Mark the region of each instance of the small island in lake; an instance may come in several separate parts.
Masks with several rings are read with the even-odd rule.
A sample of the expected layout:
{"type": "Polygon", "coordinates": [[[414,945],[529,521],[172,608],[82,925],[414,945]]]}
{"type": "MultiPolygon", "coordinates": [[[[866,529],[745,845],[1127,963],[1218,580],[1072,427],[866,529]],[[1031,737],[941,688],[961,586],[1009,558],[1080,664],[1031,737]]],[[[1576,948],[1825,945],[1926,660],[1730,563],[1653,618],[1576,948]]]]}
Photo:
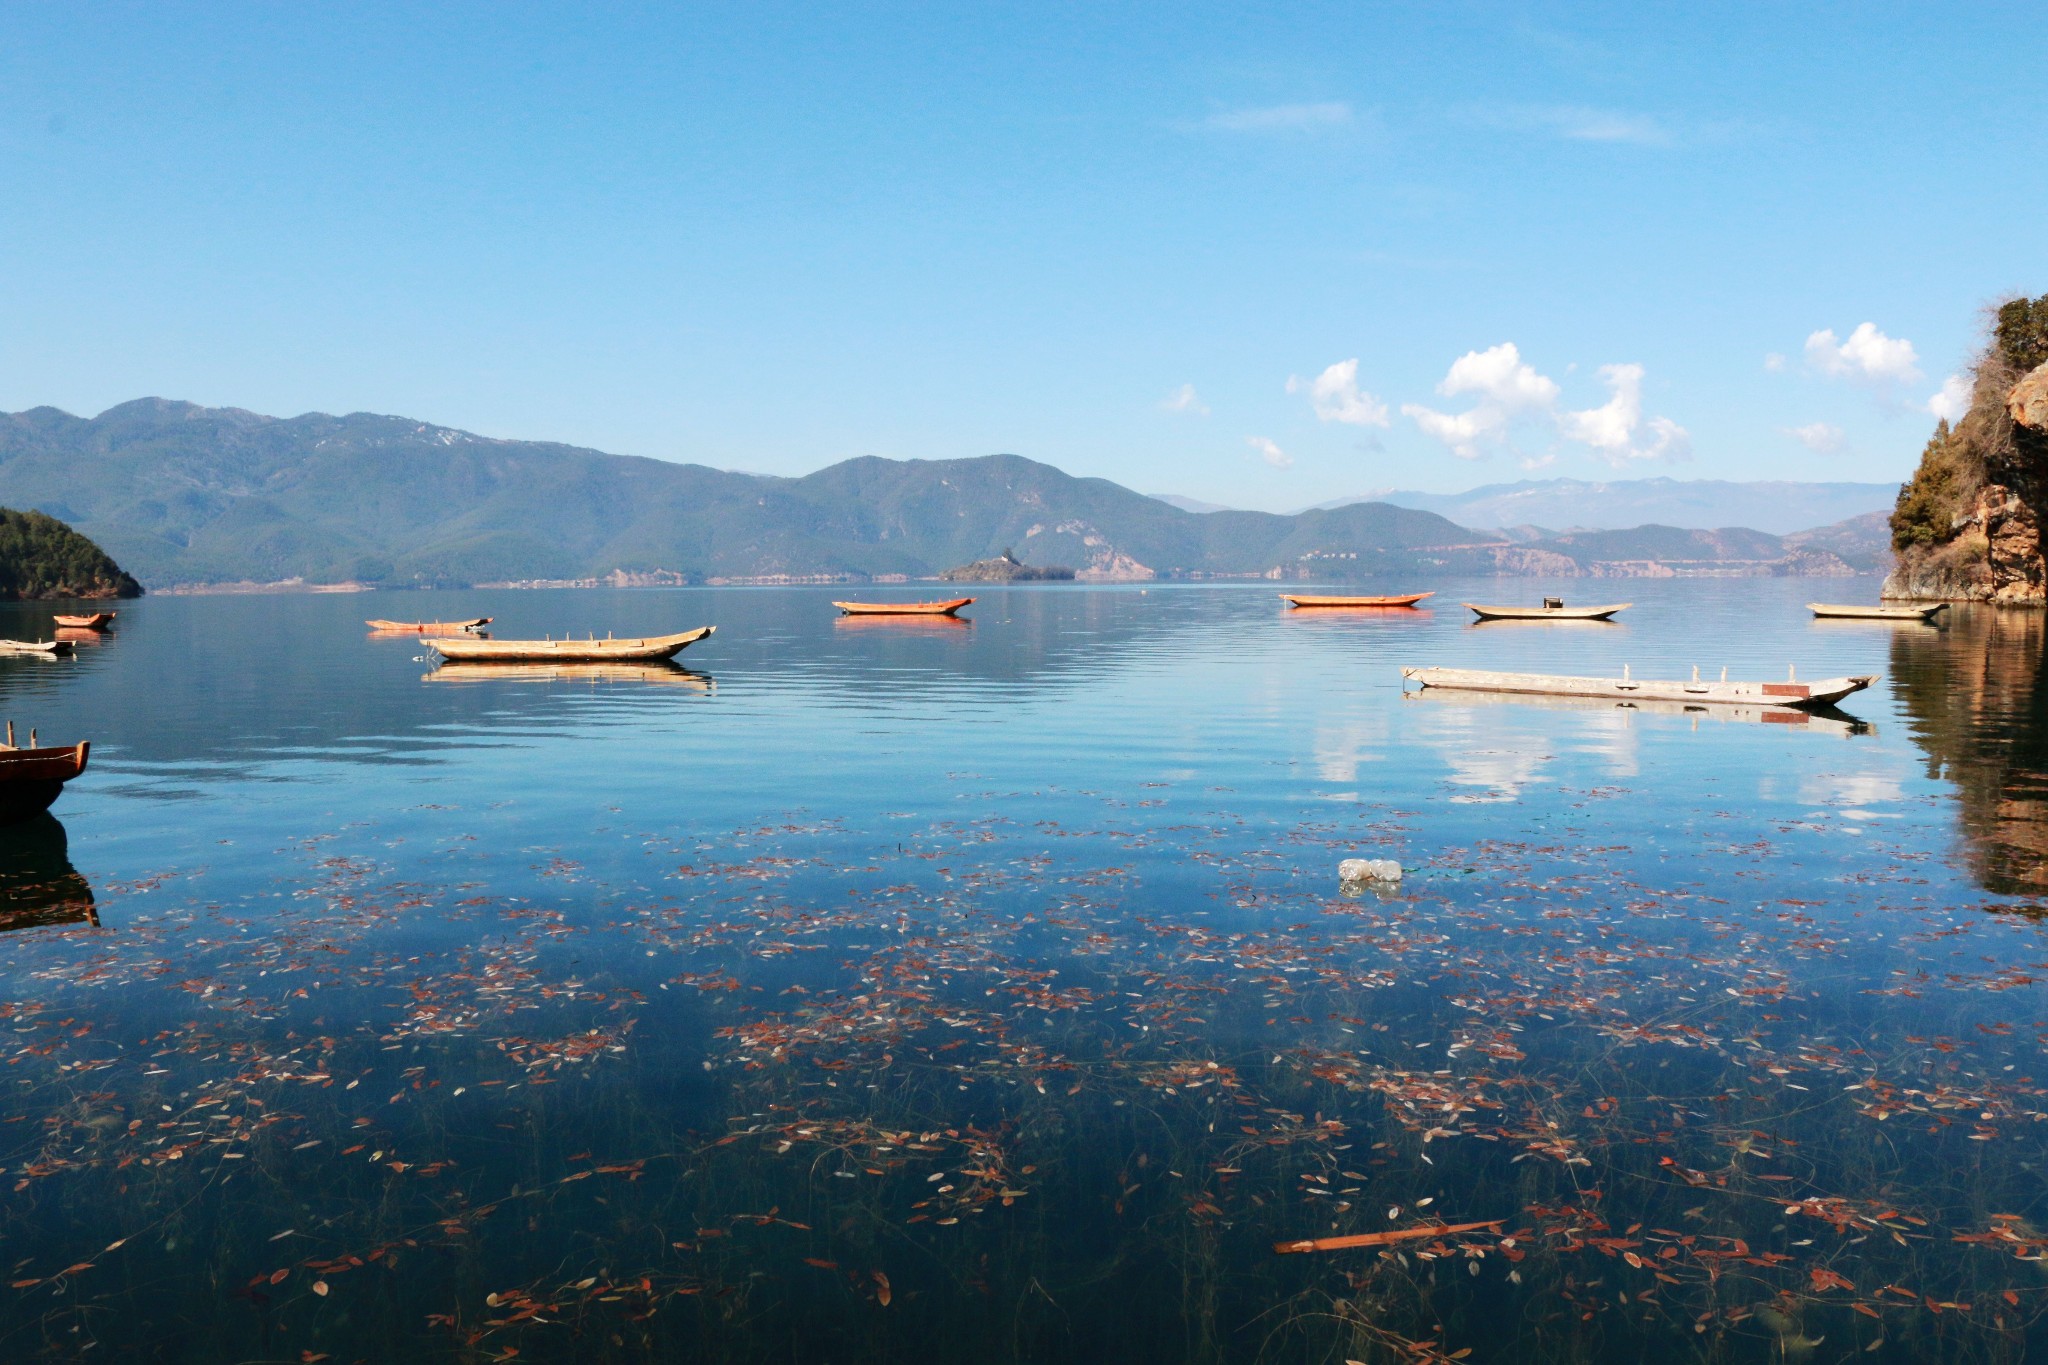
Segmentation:
{"type": "Polygon", "coordinates": [[[1031,566],[1020,562],[1008,548],[999,556],[946,570],[940,576],[944,582],[1002,583],[1038,581],[1068,581],[1076,578],[1073,568],[1058,566],[1031,566]]]}
{"type": "Polygon", "coordinates": [[[58,519],[41,512],[0,508],[0,600],[133,598],[141,596],[144,588],[122,569],[94,542],[58,519]]]}

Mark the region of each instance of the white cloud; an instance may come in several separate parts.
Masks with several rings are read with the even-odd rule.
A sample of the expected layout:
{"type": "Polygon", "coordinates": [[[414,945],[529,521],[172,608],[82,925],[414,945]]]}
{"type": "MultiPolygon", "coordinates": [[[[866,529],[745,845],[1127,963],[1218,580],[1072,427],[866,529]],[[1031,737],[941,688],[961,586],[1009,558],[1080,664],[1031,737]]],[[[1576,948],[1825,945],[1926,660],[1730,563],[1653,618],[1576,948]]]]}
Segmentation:
{"type": "Polygon", "coordinates": [[[1481,395],[1482,402],[1490,402],[1509,410],[1550,406],[1559,395],[1558,386],[1521,360],[1517,345],[1507,342],[1483,352],[1469,352],[1453,363],[1445,379],[1438,386],[1438,392],[1447,396],[1474,393],[1481,395]]]}
{"type": "Polygon", "coordinates": [[[1401,411],[1426,434],[1444,444],[1456,457],[1469,460],[1481,458],[1488,446],[1504,444],[1513,420],[1533,410],[1548,410],[1558,398],[1558,386],[1521,360],[1517,346],[1510,341],[1483,351],[1468,352],[1453,363],[1437,391],[1445,396],[1478,395],[1475,405],[1464,413],[1443,413],[1419,404],[1403,404],[1401,411]]]}
{"type": "Polygon", "coordinates": [[[1603,365],[1598,373],[1611,389],[1610,401],[1598,408],[1557,413],[1558,429],[1565,439],[1590,446],[1597,457],[1618,468],[1635,461],[1651,459],[1682,459],[1690,454],[1689,434],[1668,418],[1654,417],[1646,424],[1642,420],[1641,388],[1645,370],[1639,363],[1603,365]],[[1638,437],[1645,424],[1650,438],[1645,442],[1638,437]]]}
{"type": "Polygon", "coordinates": [[[1269,466],[1277,470],[1288,470],[1294,466],[1294,459],[1287,454],[1273,441],[1264,437],[1252,436],[1247,438],[1247,444],[1260,453],[1261,458],[1269,466]]]}
{"type": "Polygon", "coordinates": [[[1887,337],[1873,323],[1867,322],[1858,325],[1846,340],[1840,340],[1832,329],[1815,330],[1805,341],[1804,351],[1807,362],[1824,375],[1882,386],[1915,383],[1922,378],[1916,351],[1908,339],[1887,337]]]}
{"type": "Polygon", "coordinates": [[[1354,425],[1387,427],[1390,422],[1387,404],[1370,393],[1359,389],[1356,379],[1358,360],[1354,358],[1331,364],[1313,381],[1290,375],[1285,388],[1289,393],[1308,392],[1314,412],[1320,420],[1354,425]]]}
{"type": "Polygon", "coordinates": [[[1348,124],[1352,121],[1353,112],[1348,102],[1326,102],[1293,104],[1219,112],[1204,119],[1204,126],[1218,130],[1238,132],[1280,132],[1303,131],[1348,124]]]}
{"type": "Polygon", "coordinates": [[[1201,401],[1192,383],[1183,383],[1158,404],[1162,410],[1170,412],[1183,412],[1205,417],[1210,415],[1210,408],[1201,401]]]}
{"type": "Polygon", "coordinates": [[[1927,400],[1925,407],[1930,414],[1952,423],[1960,419],[1969,409],[1972,397],[1970,381],[1962,375],[1951,374],[1944,381],[1940,390],[1927,400]]]}
{"type": "MultiPolygon", "coordinates": [[[[1662,416],[1643,420],[1641,392],[1645,368],[1633,363],[1602,366],[1598,374],[1612,391],[1607,404],[1584,410],[1559,410],[1560,386],[1522,360],[1514,343],[1504,343],[1483,352],[1469,352],[1455,361],[1437,391],[1447,396],[1475,395],[1475,404],[1463,413],[1443,413],[1419,404],[1403,404],[1402,410],[1424,433],[1443,443],[1453,455],[1467,460],[1480,458],[1492,447],[1505,447],[1516,424],[1549,419],[1561,439],[1588,447],[1597,458],[1617,467],[1647,459],[1683,459],[1690,455],[1689,434],[1676,423],[1662,416]]],[[[1551,463],[1546,455],[1529,467],[1551,463]]]]}
{"type": "Polygon", "coordinates": [[[1816,421],[1802,426],[1783,429],[1785,434],[1790,436],[1815,454],[1828,455],[1839,454],[1847,448],[1845,433],[1841,428],[1822,421],[1816,421]]]}
{"type": "Polygon", "coordinates": [[[1485,454],[1481,444],[1497,442],[1504,436],[1506,425],[1505,414],[1479,406],[1463,414],[1444,414],[1418,404],[1403,404],[1401,410],[1427,435],[1441,442],[1458,458],[1475,461],[1485,454]]]}
{"type": "Polygon", "coordinates": [[[1562,107],[1539,111],[1540,121],[1546,123],[1559,135],[1571,140],[1632,143],[1640,145],[1662,145],[1671,141],[1670,135],[1655,119],[1648,116],[1584,107],[1562,107]]]}
{"type": "Polygon", "coordinates": [[[1674,139],[1671,131],[1653,116],[1587,106],[1563,105],[1555,106],[1513,106],[1474,110],[1470,116],[1483,125],[1516,131],[1545,133],[1568,140],[1653,146],[1669,145],[1674,139]]]}
{"type": "Polygon", "coordinates": [[[1765,355],[1763,364],[1766,371],[1773,372],[1781,372],[1785,370],[1787,363],[1787,359],[1782,353],[1772,352],[1765,355]]]}

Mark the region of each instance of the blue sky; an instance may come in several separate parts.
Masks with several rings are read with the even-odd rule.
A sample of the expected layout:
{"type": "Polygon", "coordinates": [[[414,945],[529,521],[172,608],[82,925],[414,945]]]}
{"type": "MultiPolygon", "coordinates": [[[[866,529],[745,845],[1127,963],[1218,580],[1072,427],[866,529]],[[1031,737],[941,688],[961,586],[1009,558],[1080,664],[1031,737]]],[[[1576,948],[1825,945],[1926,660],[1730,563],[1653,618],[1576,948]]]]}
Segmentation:
{"type": "Polygon", "coordinates": [[[1254,16],[1242,6],[599,6],[7,5],[0,47],[0,408],[53,405],[85,414],[145,393],[273,413],[376,410],[479,431],[788,475],[858,454],[938,458],[1011,451],[1136,487],[1279,511],[1379,487],[1449,490],[1530,476],[1896,479],[1909,471],[1933,420],[1928,404],[1976,343],[1982,305],[2014,291],[2048,292],[2048,182],[2038,154],[2048,36],[2035,6],[1292,5],[1254,16]]]}

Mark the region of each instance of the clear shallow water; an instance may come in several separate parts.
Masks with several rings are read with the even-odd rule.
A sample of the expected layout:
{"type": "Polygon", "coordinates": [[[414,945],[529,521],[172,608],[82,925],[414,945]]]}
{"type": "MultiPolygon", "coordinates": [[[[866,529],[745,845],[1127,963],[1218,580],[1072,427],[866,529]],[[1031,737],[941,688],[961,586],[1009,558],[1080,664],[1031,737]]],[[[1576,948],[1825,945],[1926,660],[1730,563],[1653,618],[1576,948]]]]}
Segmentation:
{"type": "MultiPolygon", "coordinates": [[[[12,1041],[0,1111],[0,1246],[11,1266],[0,1346],[10,1358],[445,1360],[1344,1359],[2021,1359],[2041,1308],[2043,946],[2034,919],[2048,747],[2040,617],[1972,610],[1946,629],[1810,622],[1804,600],[1875,595],[1875,583],[1658,581],[1562,585],[1571,600],[1633,600],[1614,626],[1469,626],[1457,600],[1535,600],[1543,583],[1444,584],[1433,613],[1286,615],[1270,585],[989,591],[964,625],[838,622],[824,589],[145,599],[75,661],[0,663],[0,711],[52,741],[93,738],[93,769],[0,853],[1,961],[12,1041]],[[1589,673],[1888,674],[1839,717],[1799,725],[1600,707],[1401,696],[1399,665],[1428,663],[1589,673]],[[368,615],[497,616],[500,635],[720,626],[673,674],[435,673],[417,641],[365,638],[368,615]],[[1399,857],[1411,873],[1396,895],[1338,896],[1333,867],[1352,854],[1399,857]],[[1274,1242],[1369,1233],[1386,1245],[1280,1256],[1274,1242]]],[[[0,632],[36,634],[41,611],[7,607],[0,632]]]]}

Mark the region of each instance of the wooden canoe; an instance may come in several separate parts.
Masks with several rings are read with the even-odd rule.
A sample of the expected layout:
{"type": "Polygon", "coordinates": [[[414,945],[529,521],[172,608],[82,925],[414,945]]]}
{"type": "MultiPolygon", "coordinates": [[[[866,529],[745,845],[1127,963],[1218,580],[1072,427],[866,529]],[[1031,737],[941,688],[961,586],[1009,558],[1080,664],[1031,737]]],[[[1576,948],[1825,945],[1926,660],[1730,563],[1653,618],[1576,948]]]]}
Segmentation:
{"type": "Polygon", "coordinates": [[[1811,603],[1807,604],[1817,619],[1861,619],[1903,621],[1926,621],[1949,606],[1945,601],[1925,605],[1899,606],[1811,603]]]}
{"type": "Polygon", "coordinates": [[[1617,698],[1468,691],[1432,687],[1403,694],[1409,703],[1471,708],[1494,707],[1534,707],[1542,709],[1629,716],[1642,715],[1685,718],[1696,726],[1703,720],[1718,723],[1770,725],[1842,737],[1874,734],[1873,725],[1826,704],[1805,709],[1776,705],[1729,703],[1705,704],[1695,699],[1682,703],[1634,698],[1617,698]]]}
{"type": "Polygon", "coordinates": [[[1830,705],[1873,684],[1880,675],[1841,677],[1806,683],[1790,680],[1780,683],[1737,681],[1636,680],[1625,674],[1617,679],[1441,668],[1403,668],[1403,677],[1426,688],[1435,687],[1488,692],[1633,700],[1637,699],[1695,704],[1724,704],[1801,707],[1830,705]]]}
{"type": "Polygon", "coordinates": [[[108,611],[77,615],[58,614],[53,617],[57,626],[77,629],[102,630],[115,619],[117,612],[108,611]]]}
{"type": "Polygon", "coordinates": [[[909,603],[877,603],[834,601],[833,605],[846,615],[905,615],[950,616],[977,600],[972,597],[958,599],[909,603]]]}
{"type": "Polygon", "coordinates": [[[1507,620],[1584,620],[1603,621],[1632,604],[1626,603],[1579,607],[1547,607],[1495,606],[1464,603],[1467,608],[1475,612],[1481,621],[1507,620]]]}
{"type": "MultiPolygon", "coordinates": [[[[11,744],[0,746],[0,824],[13,824],[42,813],[55,801],[65,783],[81,774],[88,764],[90,741],[57,748],[37,748],[32,734],[30,748],[15,748],[11,744]]],[[[12,727],[10,722],[8,732],[11,741],[12,727]]]]}
{"type": "Polygon", "coordinates": [[[493,618],[483,617],[450,622],[404,622],[380,619],[370,619],[365,622],[373,630],[390,633],[443,633],[475,630],[492,622],[493,618]]]}
{"type": "Polygon", "coordinates": [[[1385,596],[1345,596],[1280,594],[1281,598],[1295,608],[1410,608],[1420,601],[1434,595],[1434,591],[1407,595],[1385,596]]]}
{"type": "Polygon", "coordinates": [[[427,638],[422,642],[449,660],[468,662],[575,663],[627,663],[666,660],[697,641],[714,634],[715,627],[706,627],[676,634],[654,637],[523,640],[499,640],[472,636],[427,638]]]}
{"type": "Polygon", "coordinates": [[[31,654],[49,657],[72,654],[74,647],[70,641],[62,639],[34,642],[0,639],[0,653],[31,654]]]}

